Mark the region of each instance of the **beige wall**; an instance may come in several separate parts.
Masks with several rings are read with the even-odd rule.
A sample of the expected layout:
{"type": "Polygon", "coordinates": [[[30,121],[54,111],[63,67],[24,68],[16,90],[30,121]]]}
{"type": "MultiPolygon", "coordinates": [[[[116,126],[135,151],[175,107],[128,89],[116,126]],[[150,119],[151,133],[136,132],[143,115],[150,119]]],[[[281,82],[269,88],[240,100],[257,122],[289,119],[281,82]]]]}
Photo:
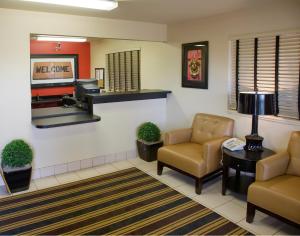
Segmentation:
{"type": "MultiPolygon", "coordinates": [[[[254,7],[250,9],[200,20],[195,20],[179,24],[168,26],[168,40],[170,44],[169,48],[173,48],[170,58],[173,65],[168,76],[168,86],[173,92],[172,98],[168,100],[167,107],[168,111],[167,118],[167,124],[169,129],[186,125],[190,125],[193,115],[197,112],[204,112],[229,116],[236,119],[236,135],[242,137],[251,132],[251,122],[250,117],[234,113],[229,113],[227,109],[227,96],[229,76],[229,41],[232,36],[240,35],[300,28],[300,1],[296,0],[273,0],[271,4],[254,7]],[[202,41],[209,40],[209,90],[181,88],[181,44],[189,42],[202,41]]],[[[287,143],[290,131],[295,130],[300,130],[300,122],[296,121],[288,124],[284,119],[281,123],[261,120],[259,124],[259,131],[261,135],[265,137],[265,145],[276,150],[284,149],[287,143]]]]}
{"type": "Polygon", "coordinates": [[[135,128],[142,122],[148,119],[152,119],[160,125],[164,125],[165,119],[165,101],[148,101],[148,107],[158,107],[152,110],[151,116],[144,111],[140,103],[135,104],[137,108],[134,113],[134,102],[112,104],[109,109],[116,109],[107,111],[105,105],[97,105],[107,112],[103,114],[96,109],[103,118],[101,122],[90,124],[56,128],[43,130],[37,129],[31,125],[31,104],[30,81],[30,33],[65,35],[143,40],[166,41],[166,25],[128,21],[101,19],[97,18],[35,12],[0,9],[0,97],[0,106],[1,112],[0,121],[0,149],[13,138],[25,138],[33,146],[35,155],[34,168],[40,168],[103,155],[133,150],[135,149],[135,128]],[[125,141],[121,137],[131,137],[125,141]],[[131,124],[126,126],[127,122],[131,124]],[[129,107],[128,110],[123,108],[129,107]]]}
{"type": "MultiPolygon", "coordinates": [[[[133,50],[137,49],[141,50],[141,88],[156,89],[161,87],[161,83],[166,80],[166,76],[168,75],[169,65],[166,60],[166,56],[168,52],[169,45],[167,43],[159,42],[140,41],[132,40],[125,40],[103,39],[95,39],[91,41],[91,72],[92,78],[94,75],[94,69],[98,67],[105,67],[105,55],[109,53],[119,52],[127,50],[133,50]]],[[[106,89],[108,89],[108,81],[106,78],[106,89]]]]}

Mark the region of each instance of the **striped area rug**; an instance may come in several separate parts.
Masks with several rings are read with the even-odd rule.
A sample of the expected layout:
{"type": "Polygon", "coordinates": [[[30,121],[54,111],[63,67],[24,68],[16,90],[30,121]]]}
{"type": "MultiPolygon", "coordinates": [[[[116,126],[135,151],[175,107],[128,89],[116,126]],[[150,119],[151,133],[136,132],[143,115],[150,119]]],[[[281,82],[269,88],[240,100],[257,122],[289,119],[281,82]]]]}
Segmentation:
{"type": "Polygon", "coordinates": [[[117,235],[142,235],[146,234],[159,235],[178,235],[189,234],[200,235],[204,234],[217,235],[224,235],[228,234],[243,235],[250,233],[205,207],[183,195],[143,172],[135,168],[128,169],[72,183],[15,196],[5,198],[0,200],[0,234],[5,235],[17,234],[36,235],[56,235],[60,234],[77,235],[100,235],[104,234],[117,235]]]}

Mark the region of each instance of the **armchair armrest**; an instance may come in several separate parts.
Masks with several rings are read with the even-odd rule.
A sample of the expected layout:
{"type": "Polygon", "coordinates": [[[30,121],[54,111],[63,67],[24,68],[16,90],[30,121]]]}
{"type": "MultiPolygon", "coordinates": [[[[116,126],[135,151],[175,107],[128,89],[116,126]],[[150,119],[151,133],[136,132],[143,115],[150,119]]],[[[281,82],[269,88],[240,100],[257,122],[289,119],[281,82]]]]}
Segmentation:
{"type": "Polygon", "coordinates": [[[208,173],[218,169],[220,167],[221,155],[222,155],[221,150],[222,143],[232,137],[227,136],[223,136],[225,137],[215,139],[204,143],[203,146],[203,156],[205,163],[206,161],[207,173],[208,173]]]}
{"type": "Polygon", "coordinates": [[[274,177],[282,175],[286,173],[287,168],[289,161],[289,155],[286,151],[276,154],[275,154],[265,159],[258,161],[256,165],[256,180],[259,181],[265,181],[270,179],[274,177]]]}
{"type": "Polygon", "coordinates": [[[192,130],[191,128],[187,128],[185,129],[179,129],[171,131],[165,133],[164,140],[164,145],[169,145],[176,144],[180,143],[189,142],[191,138],[192,130]]]}

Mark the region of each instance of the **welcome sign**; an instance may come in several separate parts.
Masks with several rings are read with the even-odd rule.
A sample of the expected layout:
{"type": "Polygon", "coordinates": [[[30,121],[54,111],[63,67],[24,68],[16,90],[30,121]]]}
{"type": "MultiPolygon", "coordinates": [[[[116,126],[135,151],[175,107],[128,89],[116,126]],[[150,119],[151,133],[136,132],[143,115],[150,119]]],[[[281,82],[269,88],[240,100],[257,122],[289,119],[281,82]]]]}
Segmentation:
{"type": "Polygon", "coordinates": [[[76,78],[78,78],[78,55],[58,54],[50,55],[31,55],[31,82],[32,86],[37,87],[62,86],[68,85],[72,85],[76,78]]]}
{"type": "Polygon", "coordinates": [[[53,79],[64,79],[73,78],[74,76],[71,62],[35,62],[33,68],[33,80],[53,79]]]}

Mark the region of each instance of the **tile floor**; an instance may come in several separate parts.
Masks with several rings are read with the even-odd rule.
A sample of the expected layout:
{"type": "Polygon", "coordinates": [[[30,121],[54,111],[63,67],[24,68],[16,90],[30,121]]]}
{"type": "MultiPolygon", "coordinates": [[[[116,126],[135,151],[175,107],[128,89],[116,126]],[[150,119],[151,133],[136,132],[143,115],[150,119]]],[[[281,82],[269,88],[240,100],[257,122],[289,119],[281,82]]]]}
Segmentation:
{"type": "MultiPolygon", "coordinates": [[[[290,226],[260,212],[257,212],[256,216],[252,224],[248,224],[245,219],[246,213],[246,200],[245,196],[239,195],[228,191],[226,196],[221,196],[221,177],[220,177],[203,185],[203,190],[201,195],[196,195],[195,193],[193,180],[181,174],[167,168],[164,168],[163,175],[159,177],[156,173],[156,162],[149,163],[139,159],[130,159],[132,160],[121,161],[102,165],[95,167],[57,175],[38,179],[32,181],[30,188],[27,192],[67,183],[94,176],[108,173],[132,167],[136,167],[154,177],[185,195],[225,217],[251,232],[257,235],[283,235],[296,234],[300,235],[300,230],[290,226]]],[[[0,198],[8,196],[4,186],[0,186],[0,198]]]]}

